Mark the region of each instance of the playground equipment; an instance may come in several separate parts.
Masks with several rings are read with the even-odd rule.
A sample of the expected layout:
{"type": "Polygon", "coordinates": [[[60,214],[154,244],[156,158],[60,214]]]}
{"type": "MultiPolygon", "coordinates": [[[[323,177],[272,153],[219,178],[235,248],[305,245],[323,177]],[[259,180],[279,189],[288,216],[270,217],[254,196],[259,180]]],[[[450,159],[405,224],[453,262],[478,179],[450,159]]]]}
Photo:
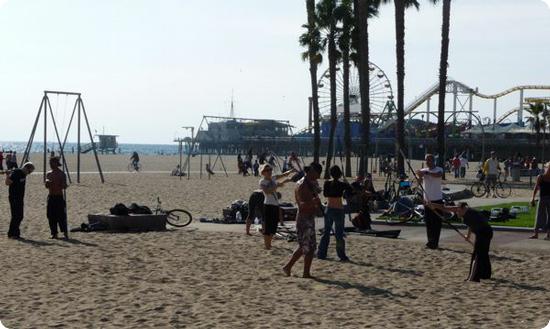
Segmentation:
{"type": "Polygon", "coordinates": [[[72,182],[66,160],[64,151],[68,136],[75,114],[77,115],[77,183],[80,183],[82,145],[81,144],[81,120],[83,116],[87,129],[98,170],[102,183],[105,182],[91,130],[83,102],[81,97],[81,93],[58,91],[48,91],[46,90],[42,99],[28,142],[21,160],[21,164],[29,160],[29,155],[31,150],[35,135],[41,115],[44,115],[43,166],[43,176],[44,182],[46,178],[48,151],[47,145],[48,135],[48,111],[50,114],[54,129],[64,170],[67,174],[69,182],[72,182]],[[77,96],[71,116],[63,141],[61,140],[58,128],[48,95],[52,94],[57,95],[73,96],[77,96]]]}

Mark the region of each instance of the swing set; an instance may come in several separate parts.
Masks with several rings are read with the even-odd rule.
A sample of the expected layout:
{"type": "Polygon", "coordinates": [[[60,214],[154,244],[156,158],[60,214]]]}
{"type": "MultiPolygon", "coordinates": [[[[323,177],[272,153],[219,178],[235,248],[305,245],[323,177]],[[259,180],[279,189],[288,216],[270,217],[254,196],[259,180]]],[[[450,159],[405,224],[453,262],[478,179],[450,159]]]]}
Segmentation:
{"type": "Polygon", "coordinates": [[[76,113],[77,129],[77,183],[80,183],[81,167],[81,155],[82,151],[81,144],[81,122],[83,117],[87,129],[99,174],[102,183],[105,182],[98,156],[95,144],[84,105],[81,97],[81,93],[58,91],[50,91],[46,90],[43,97],[22,159],[21,165],[29,160],[29,156],[32,149],[32,146],[41,116],[43,115],[43,139],[43,178],[45,182],[48,159],[48,112],[54,128],[55,135],[59,149],[60,156],[63,163],[63,169],[66,173],[69,182],[72,183],[64,152],[65,147],[72,123],[76,113]],[[67,100],[68,96],[76,96],[76,100],[72,112],[64,137],[62,142],[59,132],[55,116],[50,102],[49,95],[57,95],[56,114],[57,115],[59,100],[59,95],[65,95],[65,105],[62,128],[64,129],[67,100]]]}

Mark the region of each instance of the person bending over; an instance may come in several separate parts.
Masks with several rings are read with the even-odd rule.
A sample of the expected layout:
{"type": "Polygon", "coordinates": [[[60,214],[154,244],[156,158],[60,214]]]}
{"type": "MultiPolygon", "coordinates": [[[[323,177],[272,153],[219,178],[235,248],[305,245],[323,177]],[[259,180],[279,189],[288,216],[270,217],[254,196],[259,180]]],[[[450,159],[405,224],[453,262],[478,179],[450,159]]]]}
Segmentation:
{"type": "Polygon", "coordinates": [[[278,224],[280,217],[279,204],[278,199],[276,194],[277,188],[292,180],[287,177],[295,171],[289,171],[278,176],[273,176],[273,167],[267,163],[264,163],[260,168],[260,174],[264,177],[259,181],[259,186],[264,195],[264,207],[263,212],[264,218],[264,232],[263,230],[265,249],[270,250],[273,236],[276,234],[278,224]]]}
{"type": "Polygon", "coordinates": [[[60,170],[61,164],[59,157],[52,157],[49,162],[51,170],[47,173],[46,177],[45,186],[48,190],[47,207],[47,215],[52,239],[58,239],[58,225],[60,231],[63,232],[65,240],[69,238],[68,233],[66,207],[66,203],[63,192],[68,186],[66,176],[64,172],[60,170]]]}
{"type": "Polygon", "coordinates": [[[21,169],[17,169],[6,171],[5,184],[9,186],[9,199],[11,214],[11,219],[8,234],[8,238],[15,239],[20,239],[20,225],[24,217],[24,200],[26,180],[26,176],[30,175],[35,170],[35,166],[30,162],[26,162],[21,169]]]}
{"type": "MultiPolygon", "coordinates": [[[[246,234],[251,236],[250,229],[251,225],[255,218],[259,218],[262,223],[263,223],[263,213],[264,195],[262,190],[256,190],[250,195],[248,204],[249,210],[248,215],[246,219],[246,234]]],[[[263,225],[262,226],[262,232],[263,230],[263,225]]]]}
{"type": "Polygon", "coordinates": [[[320,210],[321,203],[318,195],[321,191],[317,182],[322,171],[322,166],[316,163],[312,163],[304,168],[305,176],[297,182],[295,192],[295,197],[298,208],[296,223],[298,246],[287,263],[282,269],[286,276],[290,276],[293,265],[304,255],[304,263],[303,278],[311,278],[310,270],[316,247],[315,218],[320,210]]]}
{"type": "Polygon", "coordinates": [[[470,242],[471,233],[475,233],[475,241],[471,259],[469,276],[466,280],[471,281],[478,282],[482,279],[491,279],[491,266],[489,254],[491,240],[493,236],[493,230],[489,224],[489,220],[479,211],[469,208],[467,203],[463,202],[454,207],[449,207],[439,204],[429,203],[428,207],[432,209],[436,209],[455,214],[459,217],[463,219],[464,224],[468,226],[468,231],[464,238],[470,242]]]}

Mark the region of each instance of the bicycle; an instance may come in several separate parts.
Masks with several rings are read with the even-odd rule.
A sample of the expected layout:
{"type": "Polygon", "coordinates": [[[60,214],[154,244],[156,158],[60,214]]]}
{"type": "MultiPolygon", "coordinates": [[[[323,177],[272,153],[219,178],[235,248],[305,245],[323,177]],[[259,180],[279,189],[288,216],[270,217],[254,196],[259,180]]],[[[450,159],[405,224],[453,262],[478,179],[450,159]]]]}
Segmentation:
{"type": "Polygon", "coordinates": [[[470,189],[474,196],[480,198],[486,195],[490,196],[492,188],[497,197],[506,198],[510,196],[512,191],[511,185],[501,180],[501,174],[499,174],[496,182],[493,186],[489,186],[486,179],[482,180],[483,181],[478,181],[472,184],[470,189]]]}
{"type": "Polygon", "coordinates": [[[157,204],[154,211],[155,215],[166,215],[167,217],[166,219],[168,224],[175,227],[184,227],[188,225],[192,222],[192,216],[190,212],[186,210],[180,209],[165,210],[161,208],[162,203],[159,197],[157,197],[157,204]]]}
{"type": "Polygon", "coordinates": [[[131,162],[128,164],[128,168],[127,168],[129,172],[137,172],[141,171],[142,167],[141,163],[137,162],[131,162]]]}

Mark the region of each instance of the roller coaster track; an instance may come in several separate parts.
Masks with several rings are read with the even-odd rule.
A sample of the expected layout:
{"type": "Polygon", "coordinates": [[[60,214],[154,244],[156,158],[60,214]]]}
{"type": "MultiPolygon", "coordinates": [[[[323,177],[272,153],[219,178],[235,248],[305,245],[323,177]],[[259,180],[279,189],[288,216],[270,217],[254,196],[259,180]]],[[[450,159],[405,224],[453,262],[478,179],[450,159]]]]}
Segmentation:
{"type": "MultiPolygon", "coordinates": [[[[483,94],[461,82],[454,80],[448,80],[446,88],[447,92],[452,92],[456,85],[457,92],[465,94],[471,93],[475,96],[486,99],[497,99],[517,91],[526,90],[550,90],[550,85],[525,85],[513,87],[496,94],[492,95],[483,94]]],[[[404,112],[405,115],[409,115],[422,104],[435,95],[438,94],[439,88],[439,84],[437,83],[433,85],[422,94],[406,106],[404,112]]],[[[380,130],[385,130],[394,123],[396,119],[395,118],[385,121],[380,127],[380,130]]],[[[518,107],[508,112],[498,120],[501,121],[513,113],[518,111],[518,107]]]]}

